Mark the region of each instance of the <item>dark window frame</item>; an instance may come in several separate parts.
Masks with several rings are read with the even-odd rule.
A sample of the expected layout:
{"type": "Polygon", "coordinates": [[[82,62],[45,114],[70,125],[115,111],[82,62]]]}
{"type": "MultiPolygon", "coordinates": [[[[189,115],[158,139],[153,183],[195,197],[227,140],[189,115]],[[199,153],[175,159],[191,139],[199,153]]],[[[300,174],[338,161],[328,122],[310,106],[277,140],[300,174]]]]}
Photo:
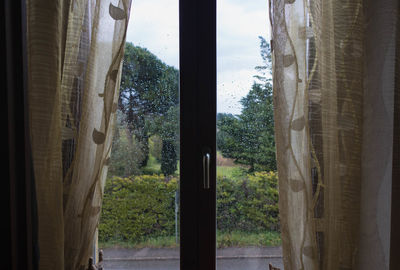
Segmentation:
{"type": "Polygon", "coordinates": [[[216,0],[180,0],[180,119],[180,134],[181,142],[180,171],[181,177],[180,186],[181,218],[180,263],[181,269],[207,269],[214,270],[216,266],[216,138],[216,0]],[[210,181],[210,189],[204,189],[203,185],[202,156],[206,149],[211,152],[210,181]]]}

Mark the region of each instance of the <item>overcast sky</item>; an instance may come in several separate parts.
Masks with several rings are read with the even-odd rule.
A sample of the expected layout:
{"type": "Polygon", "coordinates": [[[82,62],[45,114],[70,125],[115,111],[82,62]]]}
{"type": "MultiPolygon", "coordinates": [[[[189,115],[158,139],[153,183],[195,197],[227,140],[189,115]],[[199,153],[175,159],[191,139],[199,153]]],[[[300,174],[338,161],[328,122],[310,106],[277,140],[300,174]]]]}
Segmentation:
{"type": "MultiPolygon", "coordinates": [[[[218,112],[240,113],[241,108],[239,100],[248,93],[253,81],[253,77],[256,73],[254,67],[262,63],[259,51],[259,35],[264,36],[268,41],[270,37],[270,31],[268,13],[268,0],[217,0],[217,102],[217,108],[218,112]]],[[[179,68],[179,31],[178,0],[133,0],[127,36],[127,41],[146,48],[167,64],[179,68]]]]}

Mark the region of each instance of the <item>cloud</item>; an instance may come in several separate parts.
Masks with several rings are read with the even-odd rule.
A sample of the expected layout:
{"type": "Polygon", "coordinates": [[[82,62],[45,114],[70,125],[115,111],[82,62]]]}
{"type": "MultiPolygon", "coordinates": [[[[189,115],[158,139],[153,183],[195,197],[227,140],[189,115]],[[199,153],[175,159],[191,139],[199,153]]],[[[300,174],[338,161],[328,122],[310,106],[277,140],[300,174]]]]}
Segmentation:
{"type": "Polygon", "coordinates": [[[232,71],[231,70],[218,72],[217,77],[218,82],[217,85],[217,111],[235,114],[240,114],[242,107],[239,101],[248,93],[254,80],[253,78],[254,70],[244,69],[232,71]]]}
{"type": "MultiPolygon", "coordinates": [[[[217,31],[223,35],[234,36],[244,38],[253,38],[255,33],[257,38],[258,35],[265,35],[269,30],[269,25],[267,1],[263,0],[242,1],[228,0],[217,0],[217,31]]],[[[244,41],[242,38],[240,41],[244,41]]]]}
{"type": "MultiPolygon", "coordinates": [[[[217,88],[217,95],[218,99],[217,110],[223,112],[240,113],[241,107],[239,102],[249,91],[253,81],[253,77],[256,73],[254,67],[261,64],[261,58],[259,52],[259,41],[258,36],[264,36],[268,41],[270,34],[268,12],[268,2],[264,0],[245,1],[241,0],[217,0],[217,88]]],[[[137,45],[147,48],[158,57],[167,64],[179,68],[179,5],[178,0],[134,0],[132,5],[131,14],[127,35],[127,41],[132,42],[137,45]]]]}
{"type": "Polygon", "coordinates": [[[136,45],[147,48],[164,62],[177,68],[179,67],[179,9],[178,0],[134,0],[132,4],[130,19],[127,34],[127,41],[134,43],[136,45]]]}
{"type": "Polygon", "coordinates": [[[268,40],[270,34],[267,1],[263,0],[241,1],[243,0],[219,0],[217,8],[217,81],[217,108],[218,112],[227,112],[236,114],[240,114],[241,108],[240,99],[248,93],[254,80],[253,76],[257,74],[254,67],[262,64],[259,47],[260,43],[258,36],[263,36],[268,40]]]}

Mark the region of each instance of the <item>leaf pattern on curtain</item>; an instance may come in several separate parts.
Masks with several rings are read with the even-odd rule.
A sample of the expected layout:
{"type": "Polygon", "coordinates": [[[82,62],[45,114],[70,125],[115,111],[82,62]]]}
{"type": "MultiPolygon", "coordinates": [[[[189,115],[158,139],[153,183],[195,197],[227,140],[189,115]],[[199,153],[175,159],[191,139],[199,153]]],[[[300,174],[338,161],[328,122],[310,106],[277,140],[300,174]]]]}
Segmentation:
{"type": "Polygon", "coordinates": [[[122,20],[126,18],[126,14],[124,10],[120,8],[115,6],[111,3],[110,2],[109,9],[109,13],[112,18],[116,20],[122,20]]]}
{"type": "Polygon", "coordinates": [[[96,228],[98,224],[104,185],[111,148],[113,126],[120,82],[120,74],[131,0],[67,0],[45,1],[31,0],[27,7],[28,25],[29,92],[34,167],[38,193],[39,243],[41,252],[40,269],[49,269],[56,265],[63,269],[85,269],[91,249],[96,228]]]}
{"type": "Polygon", "coordinates": [[[385,0],[379,4],[372,0],[343,1],[339,0],[270,0],[270,16],[272,28],[275,129],[279,178],[279,204],[285,269],[388,269],[390,217],[383,215],[390,211],[390,200],[387,193],[391,186],[391,156],[393,144],[393,102],[388,102],[387,97],[394,97],[395,68],[396,42],[400,37],[396,35],[396,24],[399,17],[399,1],[385,0]]]}
{"type": "Polygon", "coordinates": [[[363,76],[362,49],[363,34],[362,27],[362,0],[338,4],[342,1],[306,0],[286,1],[273,1],[271,6],[273,31],[275,117],[280,195],[281,223],[284,252],[285,269],[354,269],[358,238],[360,202],[362,111],[363,76]]]}

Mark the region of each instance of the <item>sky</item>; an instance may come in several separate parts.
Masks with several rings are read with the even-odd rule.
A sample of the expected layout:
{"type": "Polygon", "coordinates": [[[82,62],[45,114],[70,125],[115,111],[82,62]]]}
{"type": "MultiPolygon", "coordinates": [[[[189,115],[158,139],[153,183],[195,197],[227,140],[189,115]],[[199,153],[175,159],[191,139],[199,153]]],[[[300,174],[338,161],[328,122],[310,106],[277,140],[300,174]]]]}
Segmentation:
{"type": "MultiPolygon", "coordinates": [[[[257,74],[254,67],[262,64],[259,48],[260,43],[258,36],[264,36],[268,42],[270,38],[270,30],[268,14],[268,0],[217,0],[217,112],[240,114],[241,108],[239,100],[248,93],[254,80],[253,76],[257,74]]],[[[133,0],[127,34],[127,41],[139,46],[146,48],[164,62],[179,69],[179,19],[178,0],[133,0]]]]}

